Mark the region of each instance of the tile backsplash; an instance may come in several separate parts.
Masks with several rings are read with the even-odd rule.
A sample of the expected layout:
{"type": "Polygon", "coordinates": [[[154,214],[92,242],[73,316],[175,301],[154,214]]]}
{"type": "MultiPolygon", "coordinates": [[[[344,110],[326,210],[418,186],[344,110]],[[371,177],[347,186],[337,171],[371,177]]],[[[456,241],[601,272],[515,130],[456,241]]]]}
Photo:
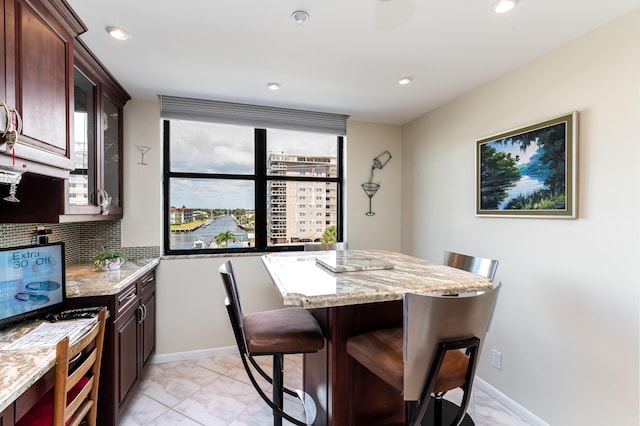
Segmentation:
{"type": "Polygon", "coordinates": [[[37,226],[44,227],[53,231],[48,235],[50,243],[61,241],[65,243],[65,255],[67,264],[88,263],[95,254],[103,248],[112,249],[122,249],[129,259],[138,259],[160,257],[160,246],[134,247],[121,247],[121,221],[117,221],[107,221],[53,224],[22,224],[4,223],[0,224],[0,247],[6,247],[35,244],[37,240],[35,231],[37,226]]]}

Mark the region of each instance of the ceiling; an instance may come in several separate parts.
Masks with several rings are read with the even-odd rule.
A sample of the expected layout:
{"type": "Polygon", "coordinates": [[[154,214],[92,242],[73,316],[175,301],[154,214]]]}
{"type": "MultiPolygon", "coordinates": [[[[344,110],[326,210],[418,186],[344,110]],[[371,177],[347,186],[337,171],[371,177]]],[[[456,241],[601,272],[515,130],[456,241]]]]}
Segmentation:
{"type": "Polygon", "coordinates": [[[419,116],[639,7],[640,0],[523,0],[509,13],[500,16],[492,11],[493,0],[275,0],[67,0],[89,29],[81,38],[134,98],[156,99],[159,94],[265,105],[346,114],[357,120],[391,124],[403,124],[419,116]],[[104,28],[111,25],[122,27],[132,36],[126,42],[110,38],[104,28]],[[311,16],[305,24],[298,24],[290,17],[295,10],[304,10],[311,16]],[[412,84],[401,86],[396,82],[405,75],[413,78],[412,84]],[[269,82],[281,83],[279,92],[266,89],[269,82]]]}

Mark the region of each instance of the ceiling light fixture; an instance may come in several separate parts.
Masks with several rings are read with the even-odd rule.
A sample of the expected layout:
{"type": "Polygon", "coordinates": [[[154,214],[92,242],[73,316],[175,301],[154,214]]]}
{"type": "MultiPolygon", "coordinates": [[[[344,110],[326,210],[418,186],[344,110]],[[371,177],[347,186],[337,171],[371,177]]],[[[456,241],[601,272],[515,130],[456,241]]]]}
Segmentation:
{"type": "Polygon", "coordinates": [[[281,86],[281,84],[274,82],[272,82],[267,84],[268,89],[273,90],[271,91],[276,91],[280,90],[281,86]]]}
{"type": "Polygon", "coordinates": [[[293,12],[291,16],[294,21],[299,24],[303,24],[308,21],[310,15],[306,12],[301,10],[298,10],[293,12]]]}
{"type": "Polygon", "coordinates": [[[412,77],[406,76],[408,77],[403,77],[398,80],[398,84],[403,85],[407,85],[411,83],[413,79],[412,77]]]}
{"type": "Polygon", "coordinates": [[[494,12],[500,14],[505,13],[513,9],[516,5],[518,1],[519,0],[498,0],[494,5],[494,12]]]}
{"type": "Polygon", "coordinates": [[[111,36],[112,37],[118,40],[126,40],[129,38],[129,34],[124,30],[120,28],[112,26],[110,26],[106,28],[106,30],[111,36]]]}

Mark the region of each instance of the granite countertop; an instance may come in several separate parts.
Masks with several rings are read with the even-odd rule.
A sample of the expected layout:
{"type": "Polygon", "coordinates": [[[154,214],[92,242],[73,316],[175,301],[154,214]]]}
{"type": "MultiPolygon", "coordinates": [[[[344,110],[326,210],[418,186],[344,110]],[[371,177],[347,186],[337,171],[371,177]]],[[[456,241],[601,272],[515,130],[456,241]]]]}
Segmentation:
{"type": "Polygon", "coordinates": [[[72,298],[79,297],[113,295],[118,293],[157,266],[160,260],[157,257],[152,259],[145,259],[128,261],[123,264],[120,269],[112,271],[103,271],[98,269],[92,264],[74,264],[66,266],[66,296],[72,298]]]}
{"type": "MultiPolygon", "coordinates": [[[[37,327],[43,321],[24,321],[0,330],[0,413],[7,407],[55,365],[55,346],[39,348],[15,350],[4,349],[12,342],[37,327]]],[[[122,265],[120,270],[106,272],[95,269],[92,264],[75,264],[66,266],[66,287],[67,297],[77,297],[111,295],[116,294],[157,266],[160,259],[146,259],[129,261],[122,265]]]]}
{"type": "Polygon", "coordinates": [[[55,347],[36,348],[25,350],[4,350],[10,343],[26,334],[37,326],[41,321],[30,321],[16,324],[0,331],[0,413],[38,380],[50,369],[55,365],[55,347]]]}
{"type": "Polygon", "coordinates": [[[343,252],[338,251],[310,252],[284,252],[264,255],[262,259],[282,297],[284,305],[299,306],[309,309],[399,300],[408,292],[420,294],[445,295],[488,290],[492,288],[492,283],[488,278],[457,269],[400,253],[383,250],[348,250],[343,252]]]}

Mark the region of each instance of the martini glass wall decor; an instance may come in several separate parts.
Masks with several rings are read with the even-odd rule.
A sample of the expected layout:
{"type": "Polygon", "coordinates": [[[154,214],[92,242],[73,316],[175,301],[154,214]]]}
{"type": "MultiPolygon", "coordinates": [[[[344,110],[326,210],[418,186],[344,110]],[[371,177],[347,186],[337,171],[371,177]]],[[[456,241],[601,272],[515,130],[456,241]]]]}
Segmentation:
{"type": "Polygon", "coordinates": [[[137,164],[146,165],[148,164],[144,162],[144,157],[145,153],[149,151],[151,148],[147,146],[137,145],[135,145],[137,149],[140,153],[141,155],[141,159],[139,163],[137,164]]]}
{"type": "Polygon", "coordinates": [[[381,169],[389,162],[392,157],[389,151],[385,151],[373,160],[373,165],[371,168],[370,177],[369,181],[361,185],[364,191],[369,199],[369,211],[365,213],[368,216],[372,216],[376,213],[372,211],[371,204],[373,196],[376,194],[380,187],[380,184],[373,182],[374,169],[381,169]]]}
{"type": "Polygon", "coordinates": [[[365,192],[369,198],[369,211],[365,213],[367,214],[365,215],[370,216],[375,215],[375,212],[372,211],[371,206],[371,201],[373,197],[376,193],[380,187],[380,185],[372,182],[362,183],[362,187],[365,192]]]}

